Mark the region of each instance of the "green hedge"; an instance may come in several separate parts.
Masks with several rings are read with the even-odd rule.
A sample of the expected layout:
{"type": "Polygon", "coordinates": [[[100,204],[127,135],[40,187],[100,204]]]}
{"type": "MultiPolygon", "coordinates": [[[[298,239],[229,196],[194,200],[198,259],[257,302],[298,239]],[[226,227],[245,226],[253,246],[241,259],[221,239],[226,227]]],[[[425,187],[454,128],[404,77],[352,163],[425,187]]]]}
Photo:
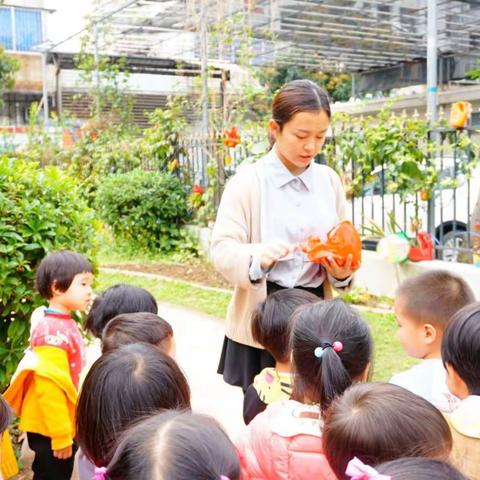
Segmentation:
{"type": "Polygon", "coordinates": [[[0,286],[0,386],[8,382],[28,341],[30,315],[33,310],[44,302],[34,290],[34,277],[36,268],[44,256],[50,251],[67,248],[84,254],[93,261],[97,249],[96,240],[97,221],[93,210],[89,208],[81,198],[73,179],[64,175],[56,167],[41,168],[35,163],[3,156],[0,161],[0,286]]]}
{"type": "Polygon", "coordinates": [[[118,236],[132,244],[150,251],[167,253],[181,250],[185,235],[180,227],[188,220],[187,193],[186,189],[175,175],[170,173],[145,171],[137,169],[130,172],[107,177],[100,186],[97,193],[96,204],[97,210],[116,236],[118,236]]]}

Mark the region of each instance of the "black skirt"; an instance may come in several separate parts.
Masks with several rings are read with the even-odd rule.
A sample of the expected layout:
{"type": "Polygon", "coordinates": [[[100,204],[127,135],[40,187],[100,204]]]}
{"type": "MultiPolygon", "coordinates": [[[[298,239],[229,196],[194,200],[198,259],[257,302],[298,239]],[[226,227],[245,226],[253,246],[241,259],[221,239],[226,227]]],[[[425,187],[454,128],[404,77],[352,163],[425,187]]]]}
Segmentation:
{"type": "MultiPolygon", "coordinates": [[[[242,387],[244,393],[253,382],[255,376],[265,368],[275,366],[275,361],[271,354],[264,349],[260,349],[236,342],[225,336],[217,373],[222,374],[225,381],[229,384],[242,387]]],[[[267,282],[267,296],[276,291],[285,288],[272,282],[267,282]]],[[[308,291],[315,294],[323,299],[323,285],[316,288],[297,287],[308,291]]]]}

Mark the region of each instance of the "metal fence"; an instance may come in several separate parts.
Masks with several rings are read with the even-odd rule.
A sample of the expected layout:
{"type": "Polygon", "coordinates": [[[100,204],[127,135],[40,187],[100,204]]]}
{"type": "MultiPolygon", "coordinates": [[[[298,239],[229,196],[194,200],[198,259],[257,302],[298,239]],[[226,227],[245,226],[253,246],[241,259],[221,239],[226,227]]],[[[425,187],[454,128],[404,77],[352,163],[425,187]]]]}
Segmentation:
{"type": "MultiPolygon", "coordinates": [[[[373,238],[369,239],[366,228],[372,220],[384,230],[388,230],[389,217],[393,216],[398,227],[412,237],[420,230],[428,230],[434,239],[437,258],[451,261],[472,262],[472,241],[475,234],[471,222],[471,214],[480,190],[480,171],[475,172],[470,179],[467,173],[473,160],[471,150],[462,148],[447,149],[443,148],[450,137],[457,134],[453,129],[441,129],[431,133],[437,136],[438,154],[430,159],[439,170],[439,179],[451,186],[436,186],[430,199],[422,199],[420,194],[409,195],[402,200],[399,194],[390,192],[388,188],[388,176],[386,166],[382,164],[372,169],[371,179],[362,178],[361,193],[349,198],[349,214],[352,221],[366,237],[364,244],[366,248],[375,249],[377,240],[373,238]]],[[[226,179],[234,173],[239,164],[252,156],[252,146],[265,142],[265,138],[246,138],[234,149],[219,152],[218,147],[219,139],[187,138],[180,143],[180,163],[193,183],[208,184],[208,162],[217,160],[215,155],[223,155],[221,163],[225,160],[225,154],[230,158],[224,164],[224,175],[226,179]]],[[[357,169],[355,164],[352,160],[349,165],[342,165],[341,169],[349,175],[356,175],[357,169]]],[[[466,132],[469,137],[475,132],[471,130],[466,132]]]]}

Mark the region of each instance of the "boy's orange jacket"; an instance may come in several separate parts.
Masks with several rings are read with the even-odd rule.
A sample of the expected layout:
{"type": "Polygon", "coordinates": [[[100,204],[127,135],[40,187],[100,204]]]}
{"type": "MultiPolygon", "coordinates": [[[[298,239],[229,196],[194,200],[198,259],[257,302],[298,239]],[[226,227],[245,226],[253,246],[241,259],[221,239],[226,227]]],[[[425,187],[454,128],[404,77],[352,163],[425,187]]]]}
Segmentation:
{"type": "Polygon", "coordinates": [[[7,480],[12,477],[19,473],[19,470],[15,455],[12,444],[10,435],[8,430],[3,433],[1,437],[0,448],[1,461],[0,470],[4,480],[7,480]]]}
{"type": "Polygon", "coordinates": [[[20,418],[19,428],[24,431],[41,434],[52,439],[52,449],[56,450],[68,447],[72,444],[75,433],[75,409],[78,393],[71,379],[67,354],[64,350],[56,347],[42,346],[27,350],[18,367],[7,390],[3,395],[14,411],[20,418]]]}

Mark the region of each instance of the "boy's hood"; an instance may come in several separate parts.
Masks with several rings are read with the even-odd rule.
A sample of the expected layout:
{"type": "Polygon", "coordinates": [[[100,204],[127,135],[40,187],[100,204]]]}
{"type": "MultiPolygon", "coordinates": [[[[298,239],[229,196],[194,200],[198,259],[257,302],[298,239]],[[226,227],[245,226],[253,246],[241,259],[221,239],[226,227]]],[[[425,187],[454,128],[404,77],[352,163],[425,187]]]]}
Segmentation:
{"type": "Polygon", "coordinates": [[[450,416],[450,420],[453,427],[460,433],[466,436],[478,439],[480,439],[480,396],[472,395],[461,401],[458,407],[450,416]]]}

